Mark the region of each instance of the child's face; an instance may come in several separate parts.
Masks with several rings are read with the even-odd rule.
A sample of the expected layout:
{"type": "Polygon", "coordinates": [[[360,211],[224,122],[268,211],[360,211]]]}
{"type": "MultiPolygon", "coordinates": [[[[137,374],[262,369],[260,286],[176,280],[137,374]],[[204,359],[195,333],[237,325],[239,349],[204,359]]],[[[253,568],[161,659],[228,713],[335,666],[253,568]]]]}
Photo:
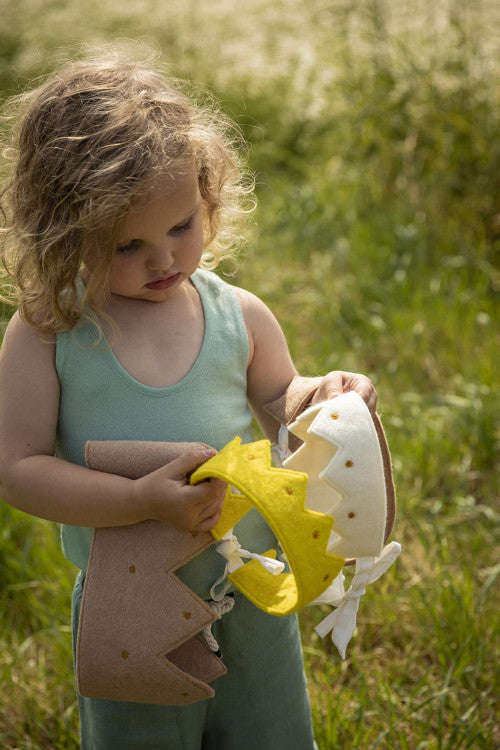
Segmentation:
{"type": "Polygon", "coordinates": [[[203,249],[203,207],[194,165],[191,171],[175,179],[166,178],[151,190],[147,200],[130,213],[121,226],[119,245],[111,263],[110,278],[110,292],[121,297],[157,302],[161,302],[173,295],[198,267],[203,249]]]}

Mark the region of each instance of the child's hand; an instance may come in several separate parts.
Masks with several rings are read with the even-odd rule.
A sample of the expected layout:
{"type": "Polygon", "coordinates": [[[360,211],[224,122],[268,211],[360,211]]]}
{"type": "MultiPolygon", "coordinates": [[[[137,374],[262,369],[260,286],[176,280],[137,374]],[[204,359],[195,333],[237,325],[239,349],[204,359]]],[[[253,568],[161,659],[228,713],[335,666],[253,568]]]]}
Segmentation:
{"type": "Polygon", "coordinates": [[[377,402],[377,393],[372,383],[369,378],[361,374],[341,371],[333,371],[325,375],[319,387],[312,400],[312,404],[319,403],[325,400],[333,398],[349,391],[356,391],[363,399],[372,413],[375,413],[377,402]]]}
{"type": "Polygon", "coordinates": [[[154,472],[134,481],[134,489],[136,501],[147,508],[147,517],[181,529],[192,531],[206,531],[215,527],[222,511],[223,501],[226,490],[226,483],[216,478],[191,486],[188,477],[198,467],[214,455],[216,451],[194,444],[192,449],[154,472]]]}

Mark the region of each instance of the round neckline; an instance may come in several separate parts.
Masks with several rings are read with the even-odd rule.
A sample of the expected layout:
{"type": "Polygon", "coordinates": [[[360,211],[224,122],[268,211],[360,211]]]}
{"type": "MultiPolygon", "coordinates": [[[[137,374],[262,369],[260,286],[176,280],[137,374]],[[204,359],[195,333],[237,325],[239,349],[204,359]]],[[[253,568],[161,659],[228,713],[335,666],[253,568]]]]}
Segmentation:
{"type": "Polygon", "coordinates": [[[202,307],[204,318],[204,331],[202,343],[197,356],[193,364],[186,374],[177,382],[171,385],[160,387],[150,386],[134,378],[122,365],[114,353],[104,332],[102,332],[102,341],[104,342],[109,359],[110,364],[117,374],[130,385],[141,390],[146,391],[154,395],[162,395],[166,393],[181,389],[187,386],[191,380],[203,366],[203,362],[205,359],[212,333],[212,325],[210,317],[207,313],[207,308],[203,293],[199,282],[201,278],[200,269],[198,269],[189,277],[199,295],[202,307]]]}

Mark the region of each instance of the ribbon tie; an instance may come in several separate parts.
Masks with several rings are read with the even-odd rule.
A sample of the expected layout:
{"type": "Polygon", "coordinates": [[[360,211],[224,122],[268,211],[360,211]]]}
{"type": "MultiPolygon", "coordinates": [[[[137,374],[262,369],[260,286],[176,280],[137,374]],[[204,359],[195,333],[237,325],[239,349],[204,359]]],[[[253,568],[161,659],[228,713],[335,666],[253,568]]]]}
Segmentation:
{"type": "Polygon", "coordinates": [[[228,576],[244,564],[242,558],[253,559],[257,560],[265,569],[273,575],[277,575],[283,572],[286,565],[282,562],[266,556],[251,552],[242,548],[236,536],[230,531],[222,537],[216,547],[216,551],[226,559],[226,566],[223,575],[215,582],[210,590],[211,597],[215,601],[220,601],[225,595],[231,584],[227,581],[222,591],[217,595],[215,591],[218,585],[222,583],[228,576]]]}
{"type": "Polygon", "coordinates": [[[315,631],[323,638],[332,630],[332,640],[342,658],[345,658],[346,648],[354,632],[360,597],[365,593],[367,585],[374,582],[385,573],[401,552],[401,545],[396,542],[392,542],[386,545],[378,557],[357,558],[355,570],[351,585],[347,591],[343,593],[343,578],[337,577],[331,587],[312,603],[314,604],[328,603],[337,608],[315,627],[315,631]]]}

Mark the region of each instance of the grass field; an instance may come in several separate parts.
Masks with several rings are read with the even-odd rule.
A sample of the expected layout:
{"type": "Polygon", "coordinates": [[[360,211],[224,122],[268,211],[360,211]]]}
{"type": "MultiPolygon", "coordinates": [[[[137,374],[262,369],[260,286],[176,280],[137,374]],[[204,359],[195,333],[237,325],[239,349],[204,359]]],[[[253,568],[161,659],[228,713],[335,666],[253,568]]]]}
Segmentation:
{"type": "MultiPolygon", "coordinates": [[[[258,200],[253,236],[239,257],[236,281],[263,297],[281,321],[300,372],[311,376],[336,368],[366,372],[376,384],[381,412],[392,452],[400,513],[393,537],[404,545],[398,562],[362,599],[356,633],[344,661],[312,629],[323,613],[311,610],[301,613],[305,657],[319,750],[381,748],[451,750],[500,748],[498,713],[498,450],[500,437],[498,384],[499,200],[499,12],[489,0],[410,0],[402,5],[383,0],[281,0],[244,3],[227,0],[118,3],[0,0],[0,88],[7,96],[85,45],[113,44],[132,47],[137,55],[154,46],[175,75],[191,78],[212,90],[226,111],[236,119],[250,145],[249,161],[257,176],[258,200]]],[[[56,526],[30,518],[0,502],[0,746],[8,750],[70,750],[77,747],[77,715],[74,698],[68,616],[74,570],[60,552],[56,526]]]]}

